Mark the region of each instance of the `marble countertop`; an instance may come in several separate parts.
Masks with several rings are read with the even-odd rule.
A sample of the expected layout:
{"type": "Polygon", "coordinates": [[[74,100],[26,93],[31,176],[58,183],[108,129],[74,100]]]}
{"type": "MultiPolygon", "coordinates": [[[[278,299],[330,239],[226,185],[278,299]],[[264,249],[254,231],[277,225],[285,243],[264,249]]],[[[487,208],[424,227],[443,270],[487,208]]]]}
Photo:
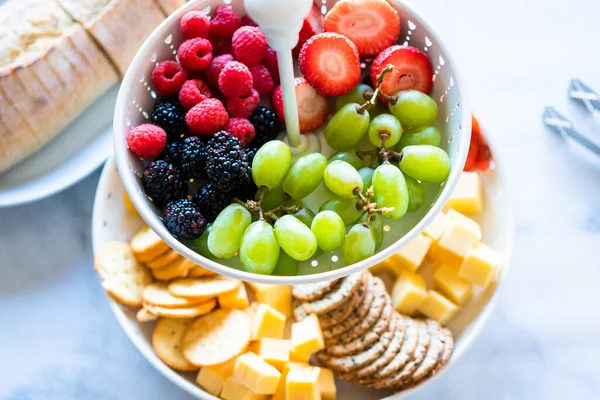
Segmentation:
{"type": "MultiPolygon", "coordinates": [[[[446,39],[462,71],[474,108],[503,160],[512,189],[518,229],[512,274],[500,294],[499,304],[477,341],[455,367],[415,399],[597,399],[600,395],[600,261],[600,162],[577,149],[570,150],[541,126],[542,107],[552,104],[575,118],[581,130],[600,136],[600,127],[567,100],[566,92],[570,78],[577,77],[600,91],[599,63],[600,3],[589,0],[570,0],[568,9],[556,0],[413,0],[446,39]]],[[[0,399],[186,399],[191,398],[156,372],[134,348],[113,318],[92,267],[91,232],[92,204],[99,172],[66,192],[34,204],[0,211],[0,399]]]]}

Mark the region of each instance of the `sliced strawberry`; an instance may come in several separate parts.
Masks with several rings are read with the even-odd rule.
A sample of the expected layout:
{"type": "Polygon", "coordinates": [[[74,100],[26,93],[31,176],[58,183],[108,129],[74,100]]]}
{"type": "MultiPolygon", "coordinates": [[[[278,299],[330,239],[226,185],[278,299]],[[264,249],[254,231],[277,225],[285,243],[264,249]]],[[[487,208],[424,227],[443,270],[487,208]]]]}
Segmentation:
{"type": "Polygon", "coordinates": [[[302,47],[306,41],[316,34],[323,32],[323,16],[319,8],[314,4],[307,18],[304,20],[302,28],[299,34],[299,40],[297,45],[292,52],[294,57],[298,57],[302,47]]]}
{"type": "Polygon", "coordinates": [[[371,68],[371,76],[373,84],[375,85],[378,77],[383,69],[389,64],[395,65],[396,71],[385,76],[382,86],[382,92],[387,95],[393,96],[400,91],[414,89],[429,94],[433,85],[433,71],[431,63],[426,55],[420,50],[414,47],[396,45],[386,49],[377,56],[373,62],[371,68]]]}
{"type": "Polygon", "coordinates": [[[492,153],[482,132],[479,124],[475,117],[472,117],[472,131],[469,151],[468,154],[464,169],[466,171],[477,171],[475,170],[485,171],[489,170],[492,159],[492,153]]]}
{"type": "MultiPolygon", "coordinates": [[[[323,125],[327,120],[329,113],[329,104],[327,99],[321,95],[303,78],[296,78],[295,83],[296,99],[297,97],[300,129],[301,133],[311,132],[323,125]]],[[[272,98],[272,104],[273,108],[281,120],[285,122],[284,107],[282,93],[282,87],[280,86],[273,91],[272,98]]]]}
{"type": "Polygon", "coordinates": [[[400,17],[394,8],[385,0],[342,0],[337,2],[325,17],[323,26],[325,32],[335,32],[346,36],[355,43],[361,56],[366,58],[373,57],[396,42],[400,33],[400,17]]]}
{"type": "Polygon", "coordinates": [[[323,33],[314,36],[308,40],[302,48],[299,58],[299,68],[304,77],[317,91],[326,96],[339,96],[347,93],[359,83],[361,75],[360,60],[356,47],[349,39],[342,35],[334,33],[323,33]]]}

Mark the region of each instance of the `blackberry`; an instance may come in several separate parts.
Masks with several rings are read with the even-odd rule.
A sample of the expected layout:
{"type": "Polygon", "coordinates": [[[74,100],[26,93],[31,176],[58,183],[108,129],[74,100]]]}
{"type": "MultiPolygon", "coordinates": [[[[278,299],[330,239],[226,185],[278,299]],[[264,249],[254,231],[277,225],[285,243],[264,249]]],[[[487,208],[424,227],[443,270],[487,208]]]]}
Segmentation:
{"type": "Polygon", "coordinates": [[[157,160],[163,160],[174,165],[174,166],[179,167],[181,164],[181,150],[183,142],[181,141],[175,141],[166,145],[164,149],[161,153],[157,158],[157,160]]]}
{"type": "Polygon", "coordinates": [[[252,146],[245,149],[248,158],[248,162],[251,167],[252,163],[257,151],[258,151],[259,147],[254,147],[254,143],[252,146]]]}
{"type": "Polygon", "coordinates": [[[253,125],[255,129],[255,138],[251,144],[255,147],[259,147],[263,144],[276,138],[278,134],[282,131],[283,127],[281,120],[273,111],[261,106],[256,109],[250,119],[250,121],[253,125]]]}
{"type": "Polygon", "coordinates": [[[155,104],[151,116],[151,122],[156,125],[164,129],[167,134],[167,138],[168,142],[178,141],[184,133],[186,129],[186,119],[185,121],[186,112],[179,102],[178,97],[160,97],[155,104]]]}
{"type": "Polygon", "coordinates": [[[181,199],[170,203],[165,208],[163,222],[172,235],[179,239],[186,240],[193,240],[199,238],[205,230],[207,223],[204,217],[192,201],[185,199],[181,199]]]}
{"type": "Polygon", "coordinates": [[[206,179],[206,159],[207,157],[205,145],[198,137],[193,136],[185,139],[182,143],[180,157],[180,171],[183,179],[187,180],[192,179],[206,179]]]}
{"type": "Polygon", "coordinates": [[[142,178],[142,183],[146,193],[158,206],[163,206],[169,202],[179,199],[185,196],[187,192],[187,184],[181,179],[180,174],[175,166],[163,160],[151,162],[144,171],[142,178]]]}
{"type": "Polygon", "coordinates": [[[251,176],[246,182],[241,183],[232,190],[232,193],[236,199],[237,198],[242,201],[255,200],[256,194],[258,188],[254,182],[251,176]]]}
{"type": "Polygon", "coordinates": [[[235,187],[241,183],[247,182],[250,176],[250,169],[247,156],[243,147],[238,139],[229,135],[226,132],[222,131],[215,134],[206,146],[207,156],[206,168],[208,177],[213,185],[223,191],[230,191],[235,187]]]}
{"type": "Polygon", "coordinates": [[[209,222],[213,222],[222,210],[231,203],[232,197],[228,192],[222,191],[209,183],[199,189],[193,199],[194,202],[200,211],[209,222]]]}

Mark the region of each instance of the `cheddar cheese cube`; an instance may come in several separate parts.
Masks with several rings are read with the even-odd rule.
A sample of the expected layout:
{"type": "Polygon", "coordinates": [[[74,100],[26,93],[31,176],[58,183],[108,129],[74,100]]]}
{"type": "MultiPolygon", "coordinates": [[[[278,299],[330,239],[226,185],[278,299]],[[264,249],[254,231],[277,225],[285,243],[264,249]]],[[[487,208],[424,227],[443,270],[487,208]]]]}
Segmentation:
{"type": "Polygon", "coordinates": [[[281,371],[281,378],[275,393],[273,395],[271,400],[285,400],[286,390],[286,382],[287,376],[292,368],[300,367],[304,367],[308,366],[307,364],[295,362],[290,361],[284,364],[281,371]]]}
{"type": "Polygon", "coordinates": [[[232,377],[231,377],[226,380],[220,396],[223,400],[268,400],[268,395],[262,394],[257,394],[252,392],[252,391],[232,377]]]}
{"type": "Polygon", "coordinates": [[[439,240],[450,224],[450,220],[446,214],[440,212],[428,226],[424,230],[422,234],[432,239],[433,242],[435,243],[439,240]]]}
{"type": "Polygon", "coordinates": [[[480,225],[476,221],[469,217],[453,209],[448,209],[446,215],[451,223],[456,222],[462,223],[471,228],[475,232],[476,232],[480,240],[482,236],[480,225]]]}
{"type": "Polygon", "coordinates": [[[423,302],[419,305],[418,310],[426,316],[437,321],[441,324],[446,324],[458,312],[459,308],[458,306],[445,297],[440,293],[434,290],[430,290],[423,302]]]}
{"type": "Polygon", "coordinates": [[[212,366],[206,366],[201,368],[197,376],[196,381],[200,387],[204,389],[207,392],[215,396],[219,396],[224,386],[227,379],[232,376],[237,357],[231,360],[224,363],[212,366]]]}
{"type": "Polygon", "coordinates": [[[468,224],[454,220],[444,233],[437,244],[435,251],[432,256],[433,259],[440,263],[448,265],[454,268],[458,268],[461,264],[469,249],[478,243],[481,238],[481,231],[475,230],[468,224]]]}
{"type": "Polygon", "coordinates": [[[277,285],[258,284],[254,285],[256,298],[258,302],[266,304],[283,314],[286,318],[290,318],[292,315],[292,299],[291,286],[277,285]]]}
{"type": "Polygon", "coordinates": [[[254,340],[262,338],[269,338],[282,339],[286,320],[285,316],[270,306],[265,304],[259,303],[256,309],[252,324],[252,337],[254,340]]]}
{"type": "Polygon", "coordinates": [[[292,343],[288,340],[268,338],[264,338],[257,341],[252,344],[252,351],[256,353],[261,358],[281,371],[283,367],[289,360],[290,347],[292,343]]]}
{"type": "Polygon", "coordinates": [[[319,368],[310,366],[300,366],[291,369],[286,378],[286,400],[321,400],[321,397],[319,387],[319,377],[320,373],[319,368]]]}
{"type": "Polygon", "coordinates": [[[453,268],[446,265],[440,265],[433,274],[433,284],[434,288],[458,305],[463,305],[470,297],[472,293],[472,283],[459,277],[457,271],[453,268]]]}
{"type": "Polygon", "coordinates": [[[463,172],[459,178],[458,182],[447,204],[447,206],[459,212],[469,214],[480,214],[483,210],[483,190],[481,181],[479,175],[474,172],[463,172]]]}
{"type": "Polygon", "coordinates": [[[325,368],[320,368],[319,379],[319,389],[322,400],[336,400],[336,386],[333,371],[329,369],[325,368]]]}
{"type": "Polygon", "coordinates": [[[249,307],[249,301],[244,284],[240,284],[238,289],[228,293],[218,296],[218,302],[221,307],[226,308],[233,308],[237,309],[244,310],[249,307]]]}
{"type": "Polygon", "coordinates": [[[248,352],[238,357],[235,364],[232,377],[249,389],[252,393],[267,395],[274,394],[276,390],[282,374],[274,367],[252,352],[248,352]]]}
{"type": "Polygon", "coordinates": [[[497,252],[484,244],[479,244],[479,245],[468,250],[465,258],[458,272],[458,276],[466,280],[481,286],[486,287],[490,282],[496,278],[499,267],[499,256],[497,252]]]}
{"type": "Polygon", "coordinates": [[[395,309],[402,314],[409,316],[414,314],[418,307],[427,296],[427,290],[425,280],[421,275],[408,271],[402,271],[396,280],[393,287],[391,295],[392,303],[395,309]]]}
{"type": "Polygon", "coordinates": [[[420,267],[432,243],[432,239],[424,235],[420,235],[404,246],[401,250],[390,257],[387,261],[409,271],[414,272],[420,267]]]}
{"type": "Polygon", "coordinates": [[[399,265],[391,260],[391,258],[388,258],[377,264],[369,268],[369,271],[374,275],[380,275],[384,273],[387,273],[393,276],[395,279],[398,275],[402,269],[399,265]]]}
{"type": "Polygon", "coordinates": [[[308,361],[310,355],[324,348],[324,341],[319,321],[316,315],[312,314],[300,321],[292,324],[292,333],[291,338],[292,346],[290,352],[291,359],[295,361],[308,361]]]}

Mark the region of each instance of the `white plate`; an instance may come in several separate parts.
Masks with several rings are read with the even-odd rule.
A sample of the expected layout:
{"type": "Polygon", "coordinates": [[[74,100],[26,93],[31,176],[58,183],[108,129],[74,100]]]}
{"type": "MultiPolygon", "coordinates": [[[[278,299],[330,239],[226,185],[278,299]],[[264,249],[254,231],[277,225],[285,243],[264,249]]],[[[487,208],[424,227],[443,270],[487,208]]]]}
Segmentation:
{"type": "Polygon", "coordinates": [[[113,145],[112,138],[112,119],[118,91],[117,84],[81,114],[51,142],[45,146],[38,152],[12,168],[0,174],[0,207],[7,207],[32,202],[50,196],[63,190],[83,179],[100,166],[112,152],[113,145]]]}
{"type": "MultiPolygon", "coordinates": [[[[476,293],[449,325],[456,337],[456,345],[449,365],[453,365],[467,350],[485,324],[493,308],[501,284],[506,280],[510,263],[515,227],[504,175],[498,169],[482,174],[485,189],[486,203],[486,211],[480,220],[483,230],[483,242],[498,250],[503,256],[503,272],[499,282],[490,286],[486,291],[476,293]]],[[[98,251],[109,241],[128,241],[135,232],[143,223],[140,218],[132,216],[126,211],[122,200],[125,192],[112,157],[105,166],[100,180],[95,199],[92,231],[94,252],[98,251]]],[[[178,386],[199,399],[218,399],[205,392],[194,383],[195,373],[177,373],[167,366],[157,357],[152,348],[151,339],[154,323],[139,324],[135,319],[136,309],[119,305],[112,298],[108,297],[111,308],[118,321],[136,347],[156,369],[178,386]]],[[[394,395],[388,392],[368,390],[342,381],[338,382],[338,398],[342,400],[364,400],[379,399],[383,397],[396,400],[404,398],[411,392],[418,390],[434,381],[439,374],[418,387],[394,395]]]]}

